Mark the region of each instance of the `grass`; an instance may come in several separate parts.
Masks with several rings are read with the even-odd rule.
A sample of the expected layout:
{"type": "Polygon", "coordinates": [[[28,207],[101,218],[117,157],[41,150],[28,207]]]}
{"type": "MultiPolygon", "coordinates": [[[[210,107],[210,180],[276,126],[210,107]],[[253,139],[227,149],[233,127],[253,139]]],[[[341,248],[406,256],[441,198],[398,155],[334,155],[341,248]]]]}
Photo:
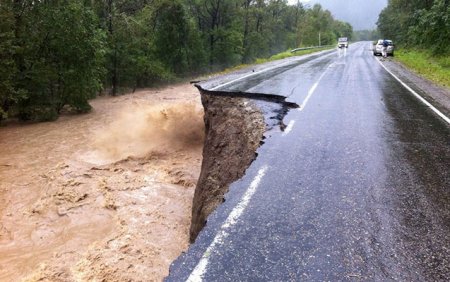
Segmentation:
{"type": "Polygon", "coordinates": [[[395,54],[395,59],[402,63],[406,66],[414,71],[418,74],[436,83],[445,87],[450,88],[450,56],[432,56],[430,52],[421,50],[405,49],[397,50],[395,54]]]}

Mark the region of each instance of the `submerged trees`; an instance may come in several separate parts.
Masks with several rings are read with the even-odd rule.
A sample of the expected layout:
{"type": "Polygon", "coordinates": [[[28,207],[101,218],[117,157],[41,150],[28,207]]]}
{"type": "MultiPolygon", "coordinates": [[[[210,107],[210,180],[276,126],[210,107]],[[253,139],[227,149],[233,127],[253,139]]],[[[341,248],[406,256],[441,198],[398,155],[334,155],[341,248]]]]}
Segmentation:
{"type": "Polygon", "coordinates": [[[251,63],[256,59],[303,45],[318,45],[320,35],[322,45],[333,44],[338,36],[351,36],[351,25],[334,20],[329,12],[316,5],[311,9],[306,9],[299,0],[296,5],[289,5],[286,0],[41,0],[6,0],[0,2],[0,120],[10,116],[17,116],[25,120],[54,120],[64,107],[84,113],[90,109],[88,100],[106,88],[112,96],[121,93],[123,88],[144,87],[157,82],[223,68],[241,63],[251,63]]]}

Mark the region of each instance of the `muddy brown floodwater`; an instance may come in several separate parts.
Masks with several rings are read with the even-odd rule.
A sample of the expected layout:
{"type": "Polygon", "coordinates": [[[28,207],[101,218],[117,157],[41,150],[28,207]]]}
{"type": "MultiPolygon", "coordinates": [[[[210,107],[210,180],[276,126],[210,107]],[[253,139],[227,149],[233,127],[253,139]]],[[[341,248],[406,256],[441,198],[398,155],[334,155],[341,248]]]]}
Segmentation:
{"type": "Polygon", "coordinates": [[[118,97],[102,97],[92,101],[93,111],[85,115],[63,116],[55,122],[34,124],[10,124],[0,129],[0,281],[160,281],[168,274],[170,263],[188,247],[192,200],[193,194],[200,170],[204,129],[203,112],[198,91],[192,85],[180,84],[156,90],[144,90],[131,94],[118,97]]]}

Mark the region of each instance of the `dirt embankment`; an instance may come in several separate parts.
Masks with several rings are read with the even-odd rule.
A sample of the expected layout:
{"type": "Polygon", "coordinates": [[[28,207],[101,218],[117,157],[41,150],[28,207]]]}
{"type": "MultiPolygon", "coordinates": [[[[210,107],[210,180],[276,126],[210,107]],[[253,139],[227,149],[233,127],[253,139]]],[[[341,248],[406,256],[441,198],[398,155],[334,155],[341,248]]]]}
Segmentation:
{"type": "Polygon", "coordinates": [[[205,224],[207,216],[217,208],[223,201],[229,185],[243,176],[246,170],[256,156],[256,150],[260,145],[265,129],[264,117],[259,109],[249,99],[218,96],[212,96],[203,91],[202,100],[205,112],[205,119],[206,138],[203,153],[202,169],[194,195],[190,236],[192,243],[205,224]]]}
{"type": "Polygon", "coordinates": [[[265,132],[275,127],[284,130],[285,126],[283,120],[289,109],[298,107],[296,103],[285,102],[286,98],[281,96],[255,93],[209,91],[198,86],[201,94],[205,114],[204,116],[206,133],[203,155],[202,170],[196,188],[193,201],[192,220],[190,231],[190,241],[194,242],[199,233],[206,223],[208,217],[224,200],[224,195],[229,191],[229,185],[243,177],[247,169],[257,156],[256,150],[263,142],[265,132]]]}
{"type": "Polygon", "coordinates": [[[194,188],[200,173],[201,156],[204,130],[203,112],[198,91],[191,85],[184,84],[157,90],[144,90],[131,95],[99,98],[91,102],[94,109],[92,113],[75,116],[62,116],[57,122],[24,125],[12,124],[0,128],[0,281],[161,281],[168,273],[170,264],[189,244],[189,230],[194,188]]]}
{"type": "Polygon", "coordinates": [[[183,252],[205,224],[207,216],[222,202],[230,184],[243,176],[247,168],[255,158],[266,129],[277,126],[283,127],[282,120],[287,111],[281,97],[250,99],[237,95],[209,95],[207,90],[202,93],[203,112],[197,88],[184,84],[159,90],[140,91],[132,95],[99,98],[91,102],[94,109],[90,114],[78,116],[63,116],[57,122],[26,125],[9,125],[0,129],[0,281],[160,281],[168,274],[170,263],[183,252]],[[203,148],[203,160],[201,174],[200,169],[203,148]]]}

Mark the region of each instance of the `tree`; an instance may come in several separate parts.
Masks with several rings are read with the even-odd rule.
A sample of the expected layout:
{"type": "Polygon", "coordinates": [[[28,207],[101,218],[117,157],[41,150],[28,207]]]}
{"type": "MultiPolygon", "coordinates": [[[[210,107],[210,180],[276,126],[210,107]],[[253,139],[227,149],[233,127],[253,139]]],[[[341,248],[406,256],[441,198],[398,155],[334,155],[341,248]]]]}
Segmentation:
{"type": "Polygon", "coordinates": [[[346,23],[339,22],[334,19],[329,11],[325,10],[317,3],[313,8],[307,11],[305,16],[300,23],[299,33],[301,45],[309,46],[324,45],[330,45],[335,43],[337,38],[342,34],[348,35],[347,37],[351,36],[352,29],[350,25],[346,23]]]}
{"type": "Polygon", "coordinates": [[[248,63],[300,45],[318,45],[320,36],[322,45],[334,43],[338,36],[351,35],[351,26],[333,19],[329,11],[323,10],[319,4],[308,10],[298,0],[296,5],[289,5],[287,0],[39,0],[10,0],[0,2],[0,119],[5,118],[7,113],[18,115],[23,119],[40,120],[55,119],[62,108],[67,106],[81,112],[90,110],[88,100],[101,90],[109,88],[112,95],[117,95],[123,89],[149,86],[155,83],[209,70],[220,69],[243,62],[248,63]]]}
{"type": "Polygon", "coordinates": [[[186,10],[181,1],[177,0],[161,0],[155,5],[156,7],[153,13],[154,17],[154,34],[155,55],[170,71],[177,75],[182,75],[195,68],[197,64],[204,65],[204,56],[201,45],[198,41],[200,37],[196,30],[195,24],[190,20],[186,10]]]}
{"type": "Polygon", "coordinates": [[[241,10],[240,9],[239,0],[189,0],[190,10],[198,23],[198,27],[201,33],[207,49],[209,58],[209,66],[215,68],[220,68],[235,64],[240,62],[242,57],[242,50],[243,34],[241,28],[239,15],[241,10]]]}
{"type": "Polygon", "coordinates": [[[0,3],[0,121],[8,117],[7,113],[10,107],[16,101],[16,92],[14,88],[14,83],[13,79],[17,71],[15,62],[13,58],[14,52],[14,31],[13,33],[14,18],[11,6],[7,5],[7,3],[0,3]]]}
{"type": "Polygon", "coordinates": [[[18,111],[22,119],[43,120],[55,119],[62,108],[67,104],[78,111],[83,112],[90,110],[88,99],[93,98],[101,88],[101,78],[103,74],[104,37],[102,31],[98,29],[95,17],[91,10],[85,8],[81,1],[71,0],[61,1],[49,1],[33,2],[28,11],[23,17],[23,32],[17,42],[26,42],[22,47],[22,55],[24,62],[16,79],[18,90],[27,94],[18,102],[18,111]]]}
{"type": "Polygon", "coordinates": [[[444,55],[450,53],[450,36],[449,34],[450,20],[449,0],[389,0],[388,5],[381,13],[378,20],[377,25],[382,36],[395,40],[397,42],[406,46],[420,46],[419,48],[429,49],[436,55],[444,55]]]}
{"type": "Polygon", "coordinates": [[[450,6],[447,0],[436,0],[432,6],[428,9],[421,9],[414,13],[414,17],[417,19],[416,24],[410,27],[407,34],[411,37],[411,42],[420,46],[423,46],[431,49],[434,54],[450,54],[450,6]]]}
{"type": "Polygon", "coordinates": [[[372,41],[376,40],[380,38],[380,34],[379,34],[378,30],[374,29],[376,30],[363,30],[355,31],[353,34],[352,38],[356,41],[366,41],[370,40],[372,41]]]}
{"type": "Polygon", "coordinates": [[[353,35],[353,30],[352,26],[348,23],[336,20],[335,20],[333,24],[333,32],[335,33],[335,37],[339,38],[340,37],[346,37],[349,39],[351,39],[353,35]]]}

